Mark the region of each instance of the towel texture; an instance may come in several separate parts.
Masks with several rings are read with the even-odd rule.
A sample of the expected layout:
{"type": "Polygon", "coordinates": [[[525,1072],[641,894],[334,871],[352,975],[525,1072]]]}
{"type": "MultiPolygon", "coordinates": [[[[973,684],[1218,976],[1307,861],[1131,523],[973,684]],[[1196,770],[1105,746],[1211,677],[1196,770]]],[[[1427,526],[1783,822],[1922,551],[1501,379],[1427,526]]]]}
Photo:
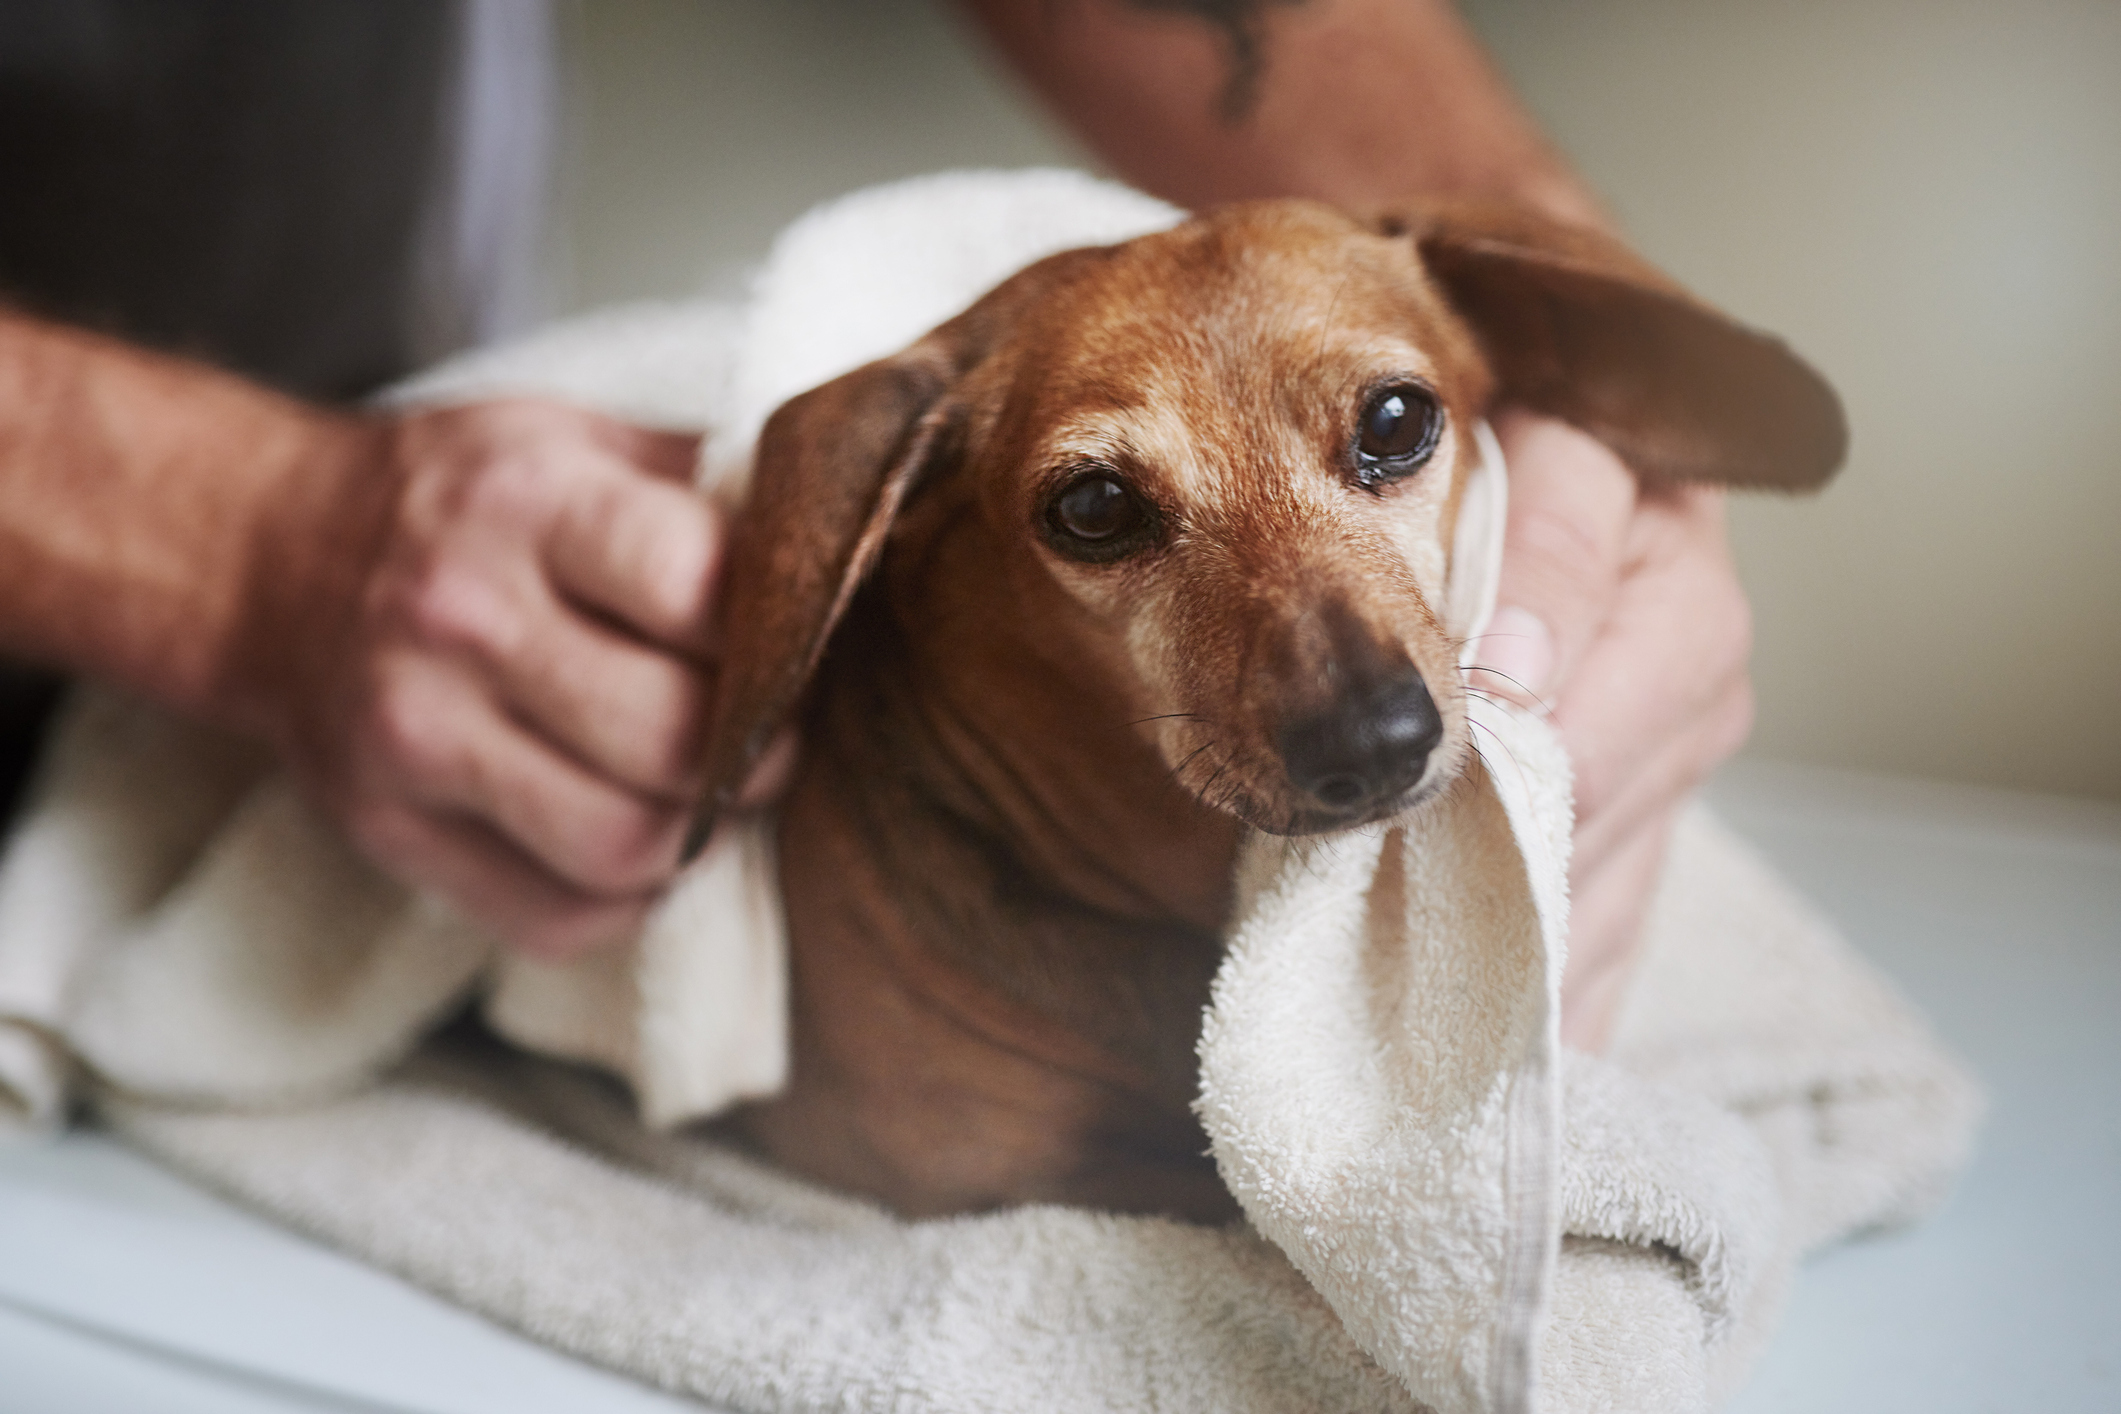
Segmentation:
{"type": "MultiPolygon", "coordinates": [[[[1454,789],[1405,818],[1324,840],[1252,839],[1241,862],[1237,913],[1203,1033],[1200,1110],[1220,1168],[1250,1221],[1222,1231],[1049,1208],[914,1224],[794,1182],[678,1125],[779,1085],[786,1062],[784,942],[769,832],[755,825],[724,831],[628,950],[561,967],[510,960],[439,906],[406,894],[362,863],[245,747],[92,693],[76,703],[45,765],[37,803],[0,863],[0,1097],[24,1126],[54,1121],[76,1075],[135,1140],[231,1193],[559,1347],[748,1410],[1701,1410],[1728,1393],[1766,1337],[1795,1259],[1823,1242],[1924,1212],[1963,1160],[1977,1106],[1972,1089],[1905,1006],[1743,847],[1698,811],[1679,831],[1614,1047],[1604,1059],[1562,1053],[1555,1038],[1570,820],[1567,760],[1543,721],[1480,704],[1480,757],[1454,789]],[[434,1026],[472,997],[493,1029],[525,1050],[597,1067],[625,1084],[434,1026]]],[[[709,432],[706,490],[740,497],[756,429],[786,396],[906,343],[1029,259],[1170,224],[1171,208],[1071,173],[957,174],[856,194],[791,227],[741,312],[704,304],[616,311],[445,367],[395,395],[416,403],[535,391],[709,432]]],[[[1490,438],[1455,551],[1448,617],[1469,634],[1492,599],[1506,485],[1490,438]]]]}
{"type": "Polygon", "coordinates": [[[1474,702],[1485,748],[1454,789],[1407,820],[1318,840],[1254,836],[1240,867],[1238,917],[1204,1025],[1200,1109],[1222,1174],[1256,1228],[1276,1242],[1338,1310],[1353,1336],[1439,1413],[1528,1407],[1555,1247],[1556,1030],[1569,838],[1568,765],[1554,733],[1532,717],[1474,702]]]}

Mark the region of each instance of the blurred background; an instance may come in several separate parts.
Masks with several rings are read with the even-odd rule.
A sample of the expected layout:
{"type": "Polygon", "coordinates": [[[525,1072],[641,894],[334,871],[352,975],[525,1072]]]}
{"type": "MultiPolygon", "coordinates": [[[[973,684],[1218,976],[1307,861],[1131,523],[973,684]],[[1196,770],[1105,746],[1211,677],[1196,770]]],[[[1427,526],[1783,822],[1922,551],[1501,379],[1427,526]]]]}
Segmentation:
{"type": "MultiPolygon", "coordinates": [[[[1835,381],[1851,411],[1855,452],[1837,484],[1809,501],[1745,500],[1734,509],[1736,544],[1758,614],[1756,757],[2121,800],[2121,6],[2110,0],[1787,0],[1772,6],[1717,0],[1468,0],[1467,11],[1529,103],[1647,254],[1714,302],[1786,337],[1835,381]]],[[[596,0],[559,9],[560,161],[546,205],[540,296],[551,313],[734,286],[782,225],[816,201],[867,183],[959,165],[1096,164],[1051,126],[946,5],[921,0],[596,0]]]]}

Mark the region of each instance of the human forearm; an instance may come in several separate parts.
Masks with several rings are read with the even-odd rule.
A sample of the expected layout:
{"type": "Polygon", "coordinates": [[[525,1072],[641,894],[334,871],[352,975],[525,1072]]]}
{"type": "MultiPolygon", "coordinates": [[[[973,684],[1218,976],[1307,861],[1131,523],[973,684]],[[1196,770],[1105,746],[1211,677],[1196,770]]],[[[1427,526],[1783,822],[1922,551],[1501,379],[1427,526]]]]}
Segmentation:
{"type": "Polygon", "coordinates": [[[1600,223],[1599,205],[1547,143],[1454,8],[1443,0],[1307,0],[1303,3],[1184,4],[1169,0],[963,0],[982,26],[1056,111],[1121,177],[1190,208],[1255,197],[1306,196],[1363,208],[1422,193],[1511,198],[1577,222],[1600,223]]]}
{"type": "MultiPolygon", "coordinates": [[[[241,725],[260,725],[259,609],[275,565],[319,563],[304,551],[322,536],[358,533],[341,504],[372,431],[357,421],[312,409],[199,365],[137,350],[116,341],[0,312],[0,650],[29,661],[112,680],[184,710],[241,725]]],[[[278,603],[295,597],[294,586],[282,586],[278,603]]]]}

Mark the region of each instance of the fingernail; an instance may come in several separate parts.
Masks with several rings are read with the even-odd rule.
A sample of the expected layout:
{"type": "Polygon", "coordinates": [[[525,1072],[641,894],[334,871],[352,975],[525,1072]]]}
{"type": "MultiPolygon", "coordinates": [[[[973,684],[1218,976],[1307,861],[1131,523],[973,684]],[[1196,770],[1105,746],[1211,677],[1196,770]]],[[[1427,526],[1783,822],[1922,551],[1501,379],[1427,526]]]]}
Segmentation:
{"type": "Polygon", "coordinates": [[[1497,609],[1482,635],[1475,656],[1475,666],[1504,680],[1503,686],[1537,699],[1546,689],[1554,664],[1553,636],[1541,619],[1524,609],[1512,606],[1497,609]]]}

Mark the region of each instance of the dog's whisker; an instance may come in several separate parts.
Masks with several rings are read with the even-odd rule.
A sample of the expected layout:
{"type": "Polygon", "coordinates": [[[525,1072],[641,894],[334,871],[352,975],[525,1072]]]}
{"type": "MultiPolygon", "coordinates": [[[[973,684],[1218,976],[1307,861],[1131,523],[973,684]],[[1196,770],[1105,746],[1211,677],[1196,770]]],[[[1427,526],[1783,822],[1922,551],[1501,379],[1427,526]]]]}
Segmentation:
{"type": "Polygon", "coordinates": [[[1181,776],[1190,763],[1204,752],[1210,750],[1215,744],[1212,740],[1197,747],[1183,759],[1170,769],[1170,775],[1175,779],[1181,776]]]}
{"type": "MultiPolygon", "coordinates": [[[[1505,741],[1488,726],[1473,720],[1470,724],[1477,729],[1486,732],[1495,739],[1495,744],[1508,759],[1512,768],[1522,775],[1523,767],[1505,741]]],[[[1481,750],[1477,742],[1472,742],[1473,748],[1482,761],[1483,765],[1492,769],[1493,764],[1487,754],[1481,750]]]]}
{"type": "Polygon", "coordinates": [[[1184,788],[1204,809],[1215,810],[1219,806],[1208,798],[1208,792],[1228,767],[1229,761],[1227,757],[1218,765],[1205,784],[1198,788],[1188,785],[1183,778],[1184,770],[1204,752],[1214,748],[1219,744],[1211,739],[1190,753],[1170,771],[1170,777],[1184,788]]]}
{"type": "MultiPolygon", "coordinates": [[[[1186,786],[1186,791],[1201,806],[1207,806],[1207,783],[1199,786],[1186,786]]],[[[1213,782],[1216,776],[1222,776],[1222,767],[1218,765],[1209,776],[1209,782],[1213,782]]],[[[1190,757],[1186,757],[1186,761],[1190,761],[1201,754],[1197,751],[1190,757]]],[[[1186,763],[1181,761],[1179,765],[1183,768],[1186,763]]],[[[1181,780],[1179,784],[1183,787],[1186,782],[1181,780]]],[[[1212,747],[1214,742],[1209,742],[1212,747]]]]}
{"type": "Polygon", "coordinates": [[[1208,797],[1214,786],[1228,768],[1230,762],[1226,757],[1196,794],[1196,798],[1205,808],[1212,809],[1218,808],[1217,804],[1209,800],[1208,797]]]}
{"type": "Polygon", "coordinates": [[[1467,696],[1495,706],[1516,708],[1522,705],[1512,698],[1470,687],[1464,687],[1463,690],[1467,696]]]}
{"type": "Polygon", "coordinates": [[[1183,719],[1206,723],[1209,719],[1198,714],[1187,712],[1176,712],[1172,713],[1159,714],[1141,718],[1128,723],[1129,726],[1140,725],[1155,721],[1183,719]]]}
{"type": "MultiPolygon", "coordinates": [[[[1502,680],[1516,687],[1535,705],[1543,712],[1551,711],[1551,704],[1542,695],[1531,690],[1525,683],[1506,673],[1480,665],[1461,666],[1459,670],[1462,675],[1477,672],[1485,673],[1502,680]]],[[[1462,682],[1461,687],[1469,692],[1478,690],[1462,682]]]]}

